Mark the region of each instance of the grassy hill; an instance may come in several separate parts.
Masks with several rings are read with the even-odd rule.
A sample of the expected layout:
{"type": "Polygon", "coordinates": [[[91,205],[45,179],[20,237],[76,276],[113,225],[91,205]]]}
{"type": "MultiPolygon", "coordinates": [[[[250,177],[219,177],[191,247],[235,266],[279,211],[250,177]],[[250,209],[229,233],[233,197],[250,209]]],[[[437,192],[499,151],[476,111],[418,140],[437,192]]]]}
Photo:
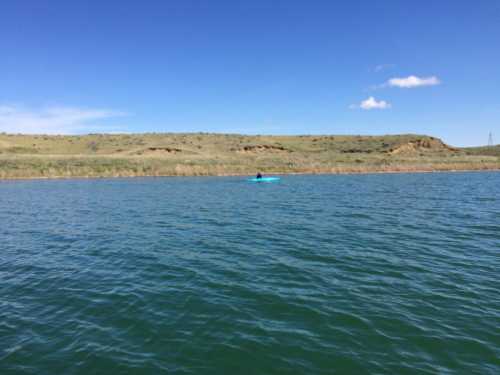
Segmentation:
{"type": "Polygon", "coordinates": [[[485,146],[479,147],[463,148],[462,150],[467,153],[465,154],[472,155],[484,155],[500,157],[500,145],[497,145],[493,146],[485,146]]]}
{"type": "Polygon", "coordinates": [[[437,138],[419,135],[365,136],[247,136],[232,134],[211,134],[201,133],[179,134],[153,134],[138,134],[63,136],[0,134],[0,178],[99,177],[189,175],[223,175],[265,173],[344,173],[418,171],[467,170],[500,169],[500,146],[458,149],[447,145],[437,138]]]}

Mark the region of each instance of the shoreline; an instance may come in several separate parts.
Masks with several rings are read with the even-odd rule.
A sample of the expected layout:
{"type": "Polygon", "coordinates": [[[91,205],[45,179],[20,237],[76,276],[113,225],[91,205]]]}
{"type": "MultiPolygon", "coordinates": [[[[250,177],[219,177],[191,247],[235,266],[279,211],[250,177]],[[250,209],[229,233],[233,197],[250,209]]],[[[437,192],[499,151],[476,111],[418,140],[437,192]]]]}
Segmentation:
{"type": "Polygon", "coordinates": [[[255,136],[232,134],[221,134],[160,133],[156,134],[124,134],[120,135],[102,134],[75,136],[53,136],[0,134],[0,180],[85,179],[190,176],[251,176],[259,172],[268,175],[324,174],[425,173],[471,171],[500,170],[500,146],[462,149],[450,146],[432,136],[409,134],[374,136],[345,135],[301,136],[255,136]]]}
{"type": "MultiPolygon", "coordinates": [[[[454,168],[446,169],[399,169],[389,170],[355,171],[310,171],[288,172],[264,172],[263,174],[268,176],[273,175],[283,176],[306,175],[354,175],[385,174],[412,174],[435,173],[461,173],[500,172],[500,167],[492,168],[476,168],[458,169],[454,168]]],[[[254,176],[254,173],[224,173],[222,174],[167,174],[157,175],[153,174],[123,175],[113,175],[92,176],[88,175],[76,176],[44,176],[22,177],[10,177],[0,178],[0,182],[17,181],[52,180],[91,180],[114,179],[158,178],[179,177],[249,177],[254,176]]]]}

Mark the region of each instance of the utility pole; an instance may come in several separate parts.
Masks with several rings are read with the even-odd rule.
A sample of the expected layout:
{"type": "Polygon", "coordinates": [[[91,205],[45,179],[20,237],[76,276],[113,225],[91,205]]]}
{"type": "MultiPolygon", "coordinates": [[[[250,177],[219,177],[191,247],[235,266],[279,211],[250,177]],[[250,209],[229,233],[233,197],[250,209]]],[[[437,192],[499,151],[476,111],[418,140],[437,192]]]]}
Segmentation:
{"type": "Polygon", "coordinates": [[[493,139],[492,132],[490,132],[489,135],[488,142],[488,146],[493,146],[493,139]]]}

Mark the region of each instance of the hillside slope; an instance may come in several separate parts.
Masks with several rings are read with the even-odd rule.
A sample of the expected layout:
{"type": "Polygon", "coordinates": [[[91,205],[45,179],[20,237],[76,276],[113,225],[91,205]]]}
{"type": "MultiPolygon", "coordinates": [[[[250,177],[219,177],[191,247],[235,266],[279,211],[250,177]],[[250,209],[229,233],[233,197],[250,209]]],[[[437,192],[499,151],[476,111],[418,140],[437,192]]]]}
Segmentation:
{"type": "Polygon", "coordinates": [[[252,174],[259,170],[265,173],[342,173],[371,172],[500,169],[500,155],[487,148],[475,148],[461,149],[450,147],[437,138],[420,135],[361,136],[248,136],[232,134],[213,134],[201,133],[179,134],[152,134],[139,134],[60,136],[0,134],[0,178],[99,177],[187,175],[219,175],[252,174]]]}

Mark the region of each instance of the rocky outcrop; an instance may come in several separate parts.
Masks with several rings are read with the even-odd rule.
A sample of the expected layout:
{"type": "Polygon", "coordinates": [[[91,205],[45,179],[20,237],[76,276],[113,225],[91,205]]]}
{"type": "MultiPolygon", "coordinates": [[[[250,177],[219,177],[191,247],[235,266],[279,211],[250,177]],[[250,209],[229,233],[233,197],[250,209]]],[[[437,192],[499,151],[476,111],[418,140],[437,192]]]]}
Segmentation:
{"type": "Polygon", "coordinates": [[[254,153],[273,152],[291,152],[291,150],[289,150],[279,145],[248,145],[236,150],[237,152],[244,153],[254,153]]]}
{"type": "Polygon", "coordinates": [[[398,146],[388,151],[389,154],[411,154],[425,152],[438,152],[447,151],[456,152],[459,150],[454,148],[447,145],[439,139],[431,137],[430,138],[426,138],[408,142],[404,144],[398,146]]]}

